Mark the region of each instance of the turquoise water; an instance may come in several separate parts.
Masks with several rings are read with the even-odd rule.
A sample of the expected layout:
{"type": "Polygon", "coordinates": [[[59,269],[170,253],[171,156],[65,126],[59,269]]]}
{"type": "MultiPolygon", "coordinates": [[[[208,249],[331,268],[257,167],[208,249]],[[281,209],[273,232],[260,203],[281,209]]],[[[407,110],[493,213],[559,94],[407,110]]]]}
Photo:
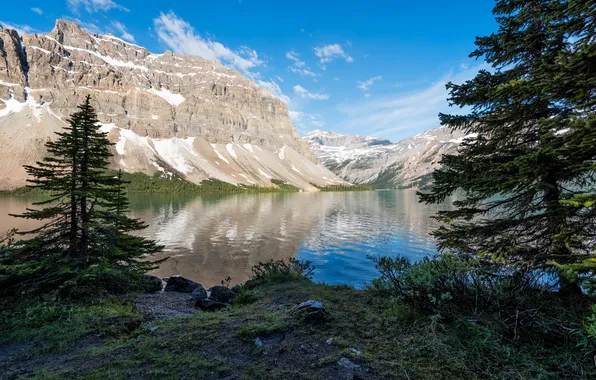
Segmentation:
{"type": "MultiPolygon", "coordinates": [[[[161,276],[178,274],[198,281],[207,286],[218,284],[226,277],[232,277],[232,284],[246,281],[251,267],[261,261],[294,257],[312,261],[316,267],[314,280],[333,284],[346,283],[361,287],[378,274],[367,255],[404,255],[415,260],[436,252],[436,245],[429,233],[439,225],[431,217],[437,210],[447,208],[449,204],[428,206],[419,203],[414,190],[399,190],[394,191],[360,192],[247,194],[220,196],[197,196],[191,197],[144,195],[131,197],[132,215],[147,222],[150,226],[140,234],[155,239],[166,247],[158,257],[170,257],[155,273],[161,276]]],[[[32,200],[18,197],[0,197],[0,210],[4,215],[21,212],[32,200]]],[[[0,220],[0,232],[12,227],[23,228],[33,227],[31,222],[6,216],[0,220]]]]}

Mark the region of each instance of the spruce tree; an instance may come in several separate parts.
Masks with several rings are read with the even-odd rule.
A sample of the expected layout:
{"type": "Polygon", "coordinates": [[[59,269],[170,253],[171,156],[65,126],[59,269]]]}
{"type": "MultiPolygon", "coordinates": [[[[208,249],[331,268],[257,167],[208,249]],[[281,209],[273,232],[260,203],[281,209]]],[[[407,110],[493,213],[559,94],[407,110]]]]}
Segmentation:
{"type": "Polygon", "coordinates": [[[30,231],[18,231],[19,234],[33,237],[15,242],[11,248],[0,255],[0,274],[15,286],[37,286],[45,289],[70,288],[84,281],[89,282],[101,277],[116,275],[122,279],[127,280],[155,267],[159,263],[139,262],[140,258],[159,251],[160,247],[151,240],[129,235],[129,233],[147,227],[142,223],[124,215],[128,211],[120,172],[116,177],[108,172],[108,163],[112,156],[107,135],[99,130],[97,117],[88,95],[85,100],[71,116],[64,130],[57,133],[58,139],[46,143],[48,155],[34,166],[24,166],[30,176],[28,187],[49,194],[48,199],[33,204],[38,208],[29,208],[25,213],[15,216],[44,222],[40,227],[30,231]]]}
{"type": "Polygon", "coordinates": [[[131,218],[126,215],[129,210],[129,203],[126,193],[125,185],[129,182],[122,180],[122,173],[120,169],[115,176],[115,183],[109,190],[111,196],[103,202],[97,218],[98,224],[95,229],[94,240],[104,268],[142,274],[155,268],[166,259],[154,261],[141,261],[141,259],[160,251],[163,247],[159,246],[152,240],[131,233],[145,229],[148,225],[137,219],[131,218]]]}
{"type": "Polygon", "coordinates": [[[562,290],[579,292],[578,281],[593,278],[595,254],[596,216],[591,200],[595,195],[596,144],[596,3],[592,1],[555,0],[499,0],[493,11],[500,27],[497,33],[475,39],[477,48],[470,57],[483,58],[492,66],[492,70],[481,70],[474,79],[461,84],[447,83],[451,104],[470,110],[466,115],[439,114],[441,122],[453,130],[463,131],[467,136],[457,155],[445,155],[442,160],[442,168],[433,173],[434,187],[429,193],[419,193],[422,202],[437,203],[461,189],[461,199],[455,203],[456,210],[439,212],[437,217],[446,224],[435,232],[441,249],[481,255],[506,262],[509,266],[521,270],[549,270],[558,273],[562,290]]]}

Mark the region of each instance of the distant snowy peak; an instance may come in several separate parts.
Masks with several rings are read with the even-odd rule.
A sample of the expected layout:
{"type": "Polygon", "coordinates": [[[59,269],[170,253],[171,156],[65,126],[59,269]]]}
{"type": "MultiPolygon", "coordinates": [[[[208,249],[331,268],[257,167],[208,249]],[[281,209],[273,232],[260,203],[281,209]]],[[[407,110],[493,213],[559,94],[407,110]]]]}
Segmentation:
{"type": "Polygon", "coordinates": [[[350,135],[318,130],[314,130],[305,135],[305,139],[319,143],[320,145],[340,147],[363,147],[381,145],[391,145],[390,141],[386,139],[381,139],[369,136],[350,135]]]}
{"type": "Polygon", "coordinates": [[[394,143],[386,139],[344,134],[317,130],[309,133],[304,137],[320,162],[336,174],[349,182],[370,184],[382,188],[393,188],[401,186],[420,186],[428,183],[429,174],[438,167],[438,163],[442,154],[456,152],[458,145],[462,143],[465,138],[473,138],[472,134],[467,136],[457,132],[453,134],[448,127],[439,127],[419,134],[413,137],[394,143]]]}

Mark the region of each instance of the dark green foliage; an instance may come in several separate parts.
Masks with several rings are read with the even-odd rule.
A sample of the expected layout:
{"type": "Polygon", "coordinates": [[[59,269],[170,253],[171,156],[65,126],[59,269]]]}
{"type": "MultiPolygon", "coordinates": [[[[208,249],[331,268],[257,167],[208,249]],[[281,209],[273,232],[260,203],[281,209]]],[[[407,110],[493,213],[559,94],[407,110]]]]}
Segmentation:
{"type": "Polygon", "coordinates": [[[275,261],[272,259],[266,262],[260,262],[251,269],[250,279],[245,283],[245,287],[250,289],[262,283],[279,282],[300,279],[311,280],[315,268],[310,261],[301,261],[291,257],[288,261],[282,260],[275,261]]]}
{"type": "Polygon", "coordinates": [[[310,183],[316,188],[323,192],[329,192],[352,191],[374,191],[375,189],[373,186],[356,184],[354,185],[331,185],[321,186],[310,183]]]}
{"type": "Polygon", "coordinates": [[[545,279],[535,275],[507,270],[492,262],[461,255],[442,254],[435,257],[425,257],[422,261],[414,263],[403,257],[372,257],[381,276],[372,283],[375,289],[403,299],[414,308],[424,313],[437,314],[447,318],[452,318],[459,314],[472,314],[497,311],[504,312],[508,308],[517,309],[528,298],[540,293],[551,292],[552,288],[545,279]]]}
{"type": "Polygon", "coordinates": [[[589,314],[591,300],[576,301],[572,306],[556,293],[545,277],[537,277],[535,273],[521,273],[505,269],[493,263],[465,256],[444,254],[415,263],[400,257],[395,258],[383,257],[374,259],[381,276],[372,282],[371,289],[394,300],[390,303],[392,312],[411,322],[427,318],[435,323],[439,322],[451,324],[458,341],[468,350],[480,351],[478,361],[485,355],[492,355],[491,350],[502,350],[501,344],[526,345],[527,351],[539,347],[548,349],[553,356],[560,350],[574,350],[584,363],[589,362],[596,347],[594,316],[589,314]]]}
{"type": "Polygon", "coordinates": [[[272,180],[276,187],[251,186],[235,185],[215,179],[210,179],[204,180],[198,185],[177,176],[164,177],[161,173],[157,173],[152,176],[138,172],[136,173],[123,173],[122,177],[126,183],[126,191],[131,194],[138,193],[148,193],[187,194],[225,194],[248,193],[290,192],[299,192],[298,188],[279,180],[272,180]]]}
{"type": "Polygon", "coordinates": [[[438,220],[447,223],[435,232],[441,249],[479,255],[501,261],[524,271],[535,269],[559,271],[562,290],[578,292],[580,288],[570,284],[594,277],[596,214],[593,208],[565,203],[579,196],[593,196],[596,190],[596,84],[595,3],[591,1],[513,0],[499,0],[494,9],[500,30],[490,36],[476,38],[477,49],[470,56],[485,59],[494,69],[480,71],[475,78],[460,85],[448,83],[451,104],[471,109],[467,115],[439,115],[443,124],[472,136],[460,146],[458,155],[445,155],[441,162],[442,168],[434,173],[434,187],[431,192],[420,194],[421,200],[428,203],[440,202],[461,188],[466,196],[455,202],[456,210],[439,211],[438,220]]]}
{"type": "Polygon", "coordinates": [[[34,236],[25,240],[15,241],[0,253],[0,274],[4,287],[3,291],[18,289],[44,292],[58,289],[64,293],[82,295],[87,292],[96,293],[101,290],[121,291],[146,271],[156,267],[158,263],[139,260],[162,249],[152,241],[130,234],[146,227],[143,223],[127,217],[128,206],[121,174],[113,175],[106,171],[109,159],[112,155],[106,135],[98,129],[96,115],[88,98],[71,117],[63,131],[57,133],[59,139],[45,143],[49,154],[34,166],[25,166],[29,176],[29,188],[49,194],[47,199],[34,203],[35,209],[31,208],[18,217],[43,221],[42,226],[30,231],[18,231],[19,235],[34,236]]]}
{"type": "Polygon", "coordinates": [[[282,192],[296,192],[300,191],[300,189],[294,186],[289,184],[282,180],[275,179],[271,179],[271,182],[275,185],[276,185],[278,190],[282,192]]]}

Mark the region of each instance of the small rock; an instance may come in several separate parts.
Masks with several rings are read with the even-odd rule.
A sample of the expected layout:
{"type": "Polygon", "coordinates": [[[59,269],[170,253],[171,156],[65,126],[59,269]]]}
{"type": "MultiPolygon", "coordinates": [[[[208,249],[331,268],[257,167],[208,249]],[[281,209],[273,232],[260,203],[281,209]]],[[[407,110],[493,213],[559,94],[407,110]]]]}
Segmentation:
{"type": "Polygon", "coordinates": [[[317,325],[323,324],[327,319],[328,317],[328,313],[323,309],[318,309],[318,310],[310,312],[304,318],[305,322],[312,324],[317,325]]]}
{"type": "Polygon", "coordinates": [[[226,307],[227,305],[223,303],[218,302],[208,299],[203,299],[201,300],[197,300],[196,303],[196,307],[197,307],[204,311],[215,311],[220,310],[226,307]]]}
{"type": "Polygon", "coordinates": [[[298,305],[294,310],[299,310],[308,309],[306,308],[313,310],[320,310],[324,309],[324,303],[320,301],[314,300],[307,300],[298,305]]]}
{"type": "Polygon", "coordinates": [[[255,339],[255,345],[259,348],[263,348],[263,344],[262,340],[258,337],[256,338],[255,339]]]}
{"type": "Polygon", "coordinates": [[[141,279],[146,282],[147,288],[146,286],[146,291],[149,293],[160,291],[162,290],[163,282],[162,284],[162,279],[156,276],[148,274],[144,274],[141,279]]]}
{"type": "Polygon", "coordinates": [[[159,326],[155,326],[149,329],[151,330],[149,331],[153,332],[157,331],[159,328],[159,326]]]}
{"type": "Polygon", "coordinates": [[[331,345],[333,342],[333,338],[330,338],[326,340],[326,344],[329,345],[331,345]]]}
{"type": "Polygon", "coordinates": [[[229,303],[227,304],[233,303],[234,298],[236,297],[236,293],[230,289],[226,287],[222,286],[215,286],[210,289],[209,299],[216,302],[223,303],[229,303]]]}
{"type": "Polygon", "coordinates": [[[192,293],[200,284],[180,276],[173,276],[168,279],[167,284],[164,291],[173,291],[187,293],[192,293]]]}
{"type": "Polygon", "coordinates": [[[192,291],[191,296],[195,301],[203,300],[208,298],[207,292],[202,285],[198,284],[198,286],[192,291]]]}
{"type": "Polygon", "coordinates": [[[338,365],[343,368],[350,370],[359,369],[361,366],[357,364],[354,363],[348,359],[344,357],[343,357],[338,361],[338,365]]]}
{"type": "Polygon", "coordinates": [[[351,348],[350,351],[351,352],[355,355],[358,356],[362,355],[362,352],[354,348],[351,348]]]}

